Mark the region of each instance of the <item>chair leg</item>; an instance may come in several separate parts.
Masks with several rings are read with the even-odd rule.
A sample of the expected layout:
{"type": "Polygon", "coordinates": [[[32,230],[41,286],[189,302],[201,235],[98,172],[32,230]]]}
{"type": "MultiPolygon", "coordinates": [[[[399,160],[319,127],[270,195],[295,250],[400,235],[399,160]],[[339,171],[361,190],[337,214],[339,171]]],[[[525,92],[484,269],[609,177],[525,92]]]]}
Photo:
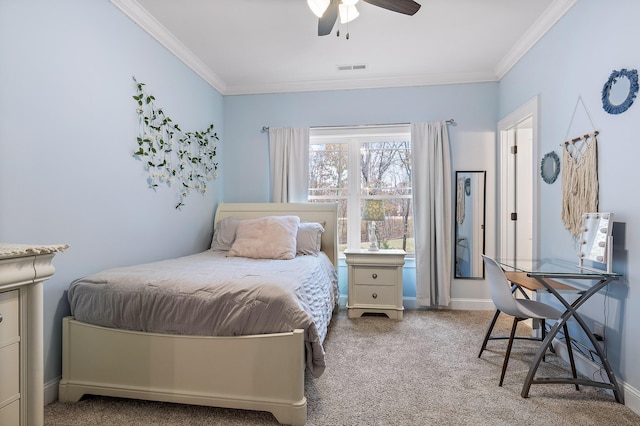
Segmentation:
{"type": "Polygon", "coordinates": [[[519,320],[519,319],[514,317],[513,323],[505,356],[504,360],[500,379],[499,386],[502,386],[508,363],[513,343],[515,334],[519,320]]]}
{"type": "MultiPolygon", "coordinates": [[[[565,340],[567,347],[568,354],[573,378],[577,380],[577,375],[573,353],[571,341],[566,323],[563,326],[565,336],[565,340]]],[[[579,386],[576,382],[575,386],[576,390],[579,390],[579,386]]]]}
{"type": "Polygon", "coordinates": [[[483,352],[486,348],[487,343],[491,336],[492,331],[496,323],[500,313],[500,310],[496,310],[492,319],[489,325],[484,338],[480,351],[478,355],[478,358],[480,358],[483,352]]]}
{"type": "MultiPolygon", "coordinates": [[[[544,340],[546,336],[546,322],[544,318],[542,318],[541,320],[540,318],[541,332],[541,341],[545,341],[544,340]]],[[[546,350],[544,354],[543,353],[542,361],[545,362],[546,362],[546,350]]]]}

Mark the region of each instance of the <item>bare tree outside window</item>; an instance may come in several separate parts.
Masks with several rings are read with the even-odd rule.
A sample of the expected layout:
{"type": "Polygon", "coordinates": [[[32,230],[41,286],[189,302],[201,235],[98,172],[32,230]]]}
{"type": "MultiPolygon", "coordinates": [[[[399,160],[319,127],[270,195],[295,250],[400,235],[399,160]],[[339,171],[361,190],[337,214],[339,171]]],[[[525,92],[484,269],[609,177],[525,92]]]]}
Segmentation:
{"type": "Polygon", "coordinates": [[[385,220],[377,223],[378,237],[381,249],[389,248],[402,249],[409,254],[414,253],[413,218],[411,200],[411,146],[408,131],[403,136],[393,135],[386,137],[382,134],[374,137],[348,134],[333,138],[311,139],[309,163],[309,202],[338,202],[338,235],[340,252],[347,248],[368,248],[367,222],[360,220],[365,199],[380,199],[384,201],[385,220]]]}

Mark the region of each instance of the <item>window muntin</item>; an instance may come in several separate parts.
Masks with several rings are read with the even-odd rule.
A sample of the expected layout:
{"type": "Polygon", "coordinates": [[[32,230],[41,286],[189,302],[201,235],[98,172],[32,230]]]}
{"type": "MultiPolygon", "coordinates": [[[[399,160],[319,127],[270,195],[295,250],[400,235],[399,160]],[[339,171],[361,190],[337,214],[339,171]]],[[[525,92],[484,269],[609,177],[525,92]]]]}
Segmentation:
{"type": "Polygon", "coordinates": [[[378,128],[330,129],[312,129],[310,141],[309,180],[309,194],[308,198],[310,202],[338,202],[338,241],[340,254],[347,248],[368,248],[367,222],[361,220],[362,210],[366,199],[384,199],[385,220],[377,223],[379,244],[381,248],[398,248],[414,253],[413,221],[411,191],[411,150],[409,126],[386,126],[378,128]]]}

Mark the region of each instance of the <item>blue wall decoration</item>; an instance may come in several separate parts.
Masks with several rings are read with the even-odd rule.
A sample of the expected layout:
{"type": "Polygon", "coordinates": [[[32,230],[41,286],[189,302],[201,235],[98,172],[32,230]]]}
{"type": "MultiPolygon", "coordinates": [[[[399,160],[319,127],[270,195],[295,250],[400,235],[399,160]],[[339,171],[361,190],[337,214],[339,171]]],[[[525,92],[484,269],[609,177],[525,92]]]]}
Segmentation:
{"type": "Polygon", "coordinates": [[[633,103],[639,88],[638,81],[638,72],[634,69],[632,70],[622,69],[618,71],[614,70],[605,84],[602,90],[602,97],[603,109],[610,114],[619,114],[626,111],[633,103]],[[620,78],[627,78],[629,81],[629,89],[626,98],[619,104],[612,104],[611,99],[611,92],[613,85],[617,83],[620,78]]]}
{"type": "Polygon", "coordinates": [[[541,176],[544,182],[548,184],[551,184],[555,182],[559,174],[560,170],[560,161],[558,156],[553,150],[544,155],[541,161],[540,166],[540,170],[541,176]]]}

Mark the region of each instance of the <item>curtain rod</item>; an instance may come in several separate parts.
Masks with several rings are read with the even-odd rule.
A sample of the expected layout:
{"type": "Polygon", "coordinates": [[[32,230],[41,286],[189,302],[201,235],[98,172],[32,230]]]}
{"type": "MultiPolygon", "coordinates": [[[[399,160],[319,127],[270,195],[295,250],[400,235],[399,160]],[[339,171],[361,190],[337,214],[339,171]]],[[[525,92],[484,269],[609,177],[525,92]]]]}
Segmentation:
{"type": "MultiPolygon", "coordinates": [[[[331,129],[352,128],[380,127],[389,126],[408,125],[412,123],[387,123],[385,124],[380,124],[358,125],[353,125],[331,126],[315,126],[311,127],[312,129],[317,128],[331,129]]],[[[455,124],[455,119],[449,119],[445,121],[448,124],[455,124]]],[[[263,132],[267,131],[271,128],[268,126],[263,126],[262,129],[263,132]]]]}

